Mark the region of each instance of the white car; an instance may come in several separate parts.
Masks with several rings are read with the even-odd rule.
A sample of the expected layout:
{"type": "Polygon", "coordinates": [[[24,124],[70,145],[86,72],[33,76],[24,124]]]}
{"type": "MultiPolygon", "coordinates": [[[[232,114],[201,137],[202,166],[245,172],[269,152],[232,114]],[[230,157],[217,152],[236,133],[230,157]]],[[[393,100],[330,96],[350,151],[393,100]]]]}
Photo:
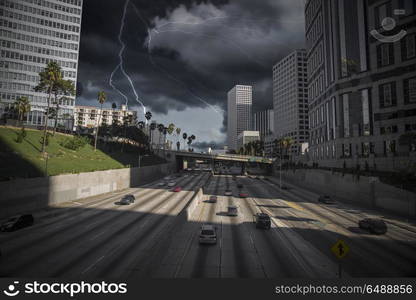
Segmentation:
{"type": "Polygon", "coordinates": [[[174,182],[169,182],[168,185],[168,187],[172,187],[176,185],[176,183],[174,182]]]}
{"type": "Polygon", "coordinates": [[[232,196],[233,194],[231,190],[226,190],[224,194],[226,196],[232,196]]]}
{"type": "Polygon", "coordinates": [[[217,236],[215,227],[212,225],[202,225],[201,228],[199,238],[199,243],[202,244],[216,244],[217,240],[217,236]]]}
{"type": "Polygon", "coordinates": [[[163,182],[160,182],[156,185],[161,186],[165,186],[166,183],[162,181],[163,182]]]}

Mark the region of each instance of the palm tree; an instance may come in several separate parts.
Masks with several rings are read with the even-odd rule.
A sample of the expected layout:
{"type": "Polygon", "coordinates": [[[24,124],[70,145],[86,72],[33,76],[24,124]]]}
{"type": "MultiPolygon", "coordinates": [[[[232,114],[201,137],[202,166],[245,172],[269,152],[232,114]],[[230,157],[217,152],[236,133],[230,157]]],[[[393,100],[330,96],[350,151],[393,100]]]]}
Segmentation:
{"type": "Polygon", "coordinates": [[[55,111],[55,120],[53,132],[53,135],[55,135],[56,130],[58,122],[59,112],[60,107],[59,105],[62,101],[71,99],[66,96],[71,96],[75,95],[75,88],[74,83],[70,80],[68,80],[60,79],[57,83],[54,90],[55,106],[56,104],[55,111]],[[58,99],[58,95],[62,95],[62,97],[58,99]]]}
{"type": "Polygon", "coordinates": [[[185,141],[187,138],[187,133],[183,133],[182,138],[183,136],[184,142],[184,150],[185,148],[185,141]]]}
{"type": "MultiPolygon", "coordinates": [[[[148,134],[150,135],[151,133],[149,129],[149,121],[150,121],[152,117],[152,113],[149,111],[148,110],[145,114],[146,123],[147,127],[148,134]]],[[[151,138],[150,139],[151,141],[151,138]]]]}
{"type": "MultiPolygon", "coordinates": [[[[181,132],[181,128],[177,127],[176,130],[177,141],[179,142],[179,137],[181,132]]],[[[178,151],[180,148],[180,142],[179,144],[178,151]]]]}
{"type": "Polygon", "coordinates": [[[33,89],[37,92],[43,92],[48,94],[47,101],[47,106],[45,116],[44,129],[42,141],[42,145],[41,152],[44,153],[46,148],[47,137],[48,117],[49,110],[50,108],[51,98],[57,84],[62,78],[62,71],[58,63],[54,62],[49,62],[46,67],[43,71],[39,73],[40,80],[38,85],[33,89]]]}
{"type": "Polygon", "coordinates": [[[285,156],[288,156],[289,154],[289,150],[292,145],[293,145],[294,141],[291,137],[285,137],[281,139],[281,143],[282,147],[285,151],[285,156]]]}
{"type": "Polygon", "coordinates": [[[159,133],[159,143],[158,147],[160,148],[161,144],[161,139],[165,126],[162,124],[158,124],[157,126],[159,133]]]}
{"type": "Polygon", "coordinates": [[[100,113],[98,117],[98,121],[96,129],[95,139],[94,146],[94,151],[96,151],[97,145],[98,136],[99,126],[101,121],[102,109],[104,102],[105,104],[106,99],[106,95],[104,91],[100,91],[97,96],[97,100],[100,104],[100,113]]]}
{"type": "Polygon", "coordinates": [[[156,128],[156,123],[151,123],[150,126],[150,145],[152,145],[153,141],[153,132],[156,128]]]}
{"type": "Polygon", "coordinates": [[[145,127],[145,123],[143,121],[139,121],[141,122],[137,122],[139,123],[137,124],[139,129],[143,131],[144,127],[145,127]]]}
{"type": "Polygon", "coordinates": [[[27,97],[20,97],[14,102],[15,106],[18,113],[18,120],[23,129],[24,127],[24,125],[23,120],[26,113],[30,112],[31,107],[30,102],[27,97]]]}

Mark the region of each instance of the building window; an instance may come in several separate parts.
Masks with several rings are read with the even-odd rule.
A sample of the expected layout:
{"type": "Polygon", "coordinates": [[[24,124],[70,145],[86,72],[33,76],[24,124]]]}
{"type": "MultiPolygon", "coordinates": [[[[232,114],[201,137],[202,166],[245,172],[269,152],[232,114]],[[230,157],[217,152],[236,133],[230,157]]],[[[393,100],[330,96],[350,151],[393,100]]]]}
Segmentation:
{"type": "Polygon", "coordinates": [[[416,57],[416,34],[410,34],[403,38],[401,42],[402,60],[406,60],[411,59],[416,57]]]}
{"type": "Polygon", "coordinates": [[[397,104],[396,97],[396,89],[395,82],[390,83],[384,84],[379,86],[379,92],[380,108],[395,106],[397,104]]]}
{"type": "Polygon", "coordinates": [[[361,91],[362,108],[363,120],[363,134],[364,136],[368,136],[371,134],[370,121],[370,113],[369,98],[369,94],[367,89],[361,91]]]}
{"type": "Polygon", "coordinates": [[[350,132],[349,115],[349,95],[347,94],[343,94],[345,95],[342,95],[343,104],[343,108],[344,126],[344,137],[348,137],[350,136],[350,132]]]}
{"type": "Polygon", "coordinates": [[[416,77],[412,78],[404,80],[404,94],[405,98],[404,100],[405,104],[414,103],[416,103],[416,77]]]}
{"type": "Polygon", "coordinates": [[[396,145],[395,140],[388,140],[383,142],[384,153],[385,155],[389,153],[395,153],[396,151],[396,145]]]}
{"type": "Polygon", "coordinates": [[[379,45],[377,48],[377,63],[378,67],[382,67],[394,64],[394,48],[393,44],[384,43],[384,44],[379,45]]]}

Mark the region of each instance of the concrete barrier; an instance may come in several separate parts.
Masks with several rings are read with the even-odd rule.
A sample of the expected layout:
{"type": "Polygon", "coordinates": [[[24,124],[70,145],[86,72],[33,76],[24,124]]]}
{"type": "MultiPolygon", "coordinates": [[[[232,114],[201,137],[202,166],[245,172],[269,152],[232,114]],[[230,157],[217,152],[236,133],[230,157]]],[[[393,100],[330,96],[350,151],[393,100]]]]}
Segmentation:
{"type": "Polygon", "coordinates": [[[137,168],[127,168],[74,174],[70,174],[47,177],[23,179],[18,179],[10,181],[0,182],[0,219],[15,214],[47,207],[48,205],[71,201],[84,198],[137,186],[150,182],[174,172],[176,167],[175,164],[169,163],[137,168]]]}
{"type": "MultiPolygon", "coordinates": [[[[358,179],[355,175],[350,174],[332,173],[331,171],[311,169],[297,169],[296,171],[290,170],[282,172],[282,179],[290,183],[304,187],[319,194],[327,194],[340,200],[347,203],[355,203],[365,206],[375,208],[381,208],[405,216],[416,217],[416,194],[407,190],[397,188],[379,181],[378,178],[362,176],[358,179]]],[[[279,170],[274,170],[274,175],[279,179],[279,170]]]]}
{"type": "Polygon", "coordinates": [[[203,200],[203,194],[204,196],[203,190],[204,189],[200,188],[198,190],[194,195],[186,208],[186,214],[188,222],[190,219],[191,221],[191,217],[196,208],[203,200]]]}

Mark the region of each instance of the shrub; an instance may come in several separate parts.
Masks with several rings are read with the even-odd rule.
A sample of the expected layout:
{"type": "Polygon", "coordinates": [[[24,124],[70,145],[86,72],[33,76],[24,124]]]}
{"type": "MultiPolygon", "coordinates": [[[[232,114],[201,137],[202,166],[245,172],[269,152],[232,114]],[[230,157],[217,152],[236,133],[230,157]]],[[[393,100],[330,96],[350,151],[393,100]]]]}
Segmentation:
{"type": "Polygon", "coordinates": [[[79,136],[75,136],[73,137],[69,137],[60,142],[60,145],[68,149],[73,150],[77,150],[83,147],[89,143],[90,143],[90,139],[89,141],[88,137],[79,136]]]}
{"type": "Polygon", "coordinates": [[[17,135],[16,142],[18,143],[22,143],[24,138],[28,135],[27,134],[24,128],[21,128],[21,129],[17,135]]]}

